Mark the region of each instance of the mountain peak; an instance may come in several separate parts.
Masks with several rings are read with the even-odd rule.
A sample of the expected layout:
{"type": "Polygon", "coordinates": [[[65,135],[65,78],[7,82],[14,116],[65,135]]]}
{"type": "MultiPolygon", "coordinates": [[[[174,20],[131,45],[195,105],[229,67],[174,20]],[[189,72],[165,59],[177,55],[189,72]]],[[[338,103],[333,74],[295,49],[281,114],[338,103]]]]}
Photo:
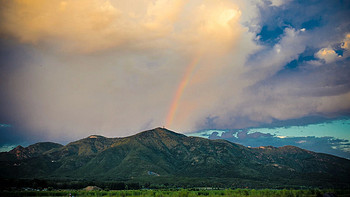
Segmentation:
{"type": "Polygon", "coordinates": [[[175,132],[167,129],[164,127],[158,127],[151,130],[152,131],[160,133],[166,133],[177,134],[179,134],[175,132]]]}
{"type": "Polygon", "coordinates": [[[23,146],[19,145],[8,152],[16,154],[22,152],[25,148],[23,146]]]}
{"type": "Polygon", "coordinates": [[[158,137],[175,136],[179,137],[181,136],[185,136],[185,135],[178,133],[175,132],[167,129],[163,127],[158,127],[153,129],[145,131],[144,131],[135,135],[135,136],[150,137],[154,137],[158,136],[158,137]]]}
{"type": "Polygon", "coordinates": [[[87,138],[93,139],[102,138],[106,138],[104,136],[98,135],[91,135],[88,137],[87,138]]]}
{"type": "Polygon", "coordinates": [[[12,150],[20,150],[24,149],[24,147],[20,145],[19,145],[12,150]]]}

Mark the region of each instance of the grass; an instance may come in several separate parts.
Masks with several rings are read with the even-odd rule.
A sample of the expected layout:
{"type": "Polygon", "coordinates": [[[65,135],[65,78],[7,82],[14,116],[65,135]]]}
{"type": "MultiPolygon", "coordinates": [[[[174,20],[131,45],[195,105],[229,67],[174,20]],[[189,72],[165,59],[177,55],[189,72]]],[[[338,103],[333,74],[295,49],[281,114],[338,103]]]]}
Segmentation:
{"type": "Polygon", "coordinates": [[[112,197],[116,196],[121,197],[129,196],[142,197],[193,197],[197,196],[224,197],[290,197],[316,197],[321,195],[325,193],[333,193],[340,197],[350,197],[350,190],[320,190],[316,189],[302,190],[288,190],[286,189],[282,190],[262,189],[264,190],[246,189],[241,189],[211,190],[187,189],[176,189],[172,190],[127,190],[99,191],[68,190],[42,191],[0,191],[0,196],[7,196],[11,197],[24,196],[87,196],[112,197]]]}

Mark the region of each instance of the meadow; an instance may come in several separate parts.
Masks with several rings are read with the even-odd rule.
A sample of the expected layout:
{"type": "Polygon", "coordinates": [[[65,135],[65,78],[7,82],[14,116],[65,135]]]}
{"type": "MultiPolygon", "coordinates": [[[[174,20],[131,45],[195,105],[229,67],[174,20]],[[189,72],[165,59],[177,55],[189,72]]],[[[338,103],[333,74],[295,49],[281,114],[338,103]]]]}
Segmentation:
{"type": "Polygon", "coordinates": [[[260,190],[250,189],[235,189],[215,190],[193,189],[184,189],[152,190],[148,190],[127,190],[95,191],[73,190],[38,191],[0,191],[0,196],[18,197],[27,196],[100,196],[111,197],[115,196],[119,196],[126,197],[124,196],[147,197],[192,197],[199,196],[224,197],[228,196],[235,197],[317,197],[322,196],[326,193],[331,193],[336,194],[337,197],[350,197],[350,190],[335,190],[331,189],[327,190],[312,189],[302,190],[292,190],[286,189],[280,190],[264,189],[260,190]]]}

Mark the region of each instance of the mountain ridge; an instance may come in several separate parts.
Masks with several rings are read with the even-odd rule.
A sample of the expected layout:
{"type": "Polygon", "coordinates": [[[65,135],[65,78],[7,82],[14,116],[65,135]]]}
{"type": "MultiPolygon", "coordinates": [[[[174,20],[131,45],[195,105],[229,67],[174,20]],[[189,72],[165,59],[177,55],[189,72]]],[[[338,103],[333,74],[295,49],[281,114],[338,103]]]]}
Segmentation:
{"type": "Polygon", "coordinates": [[[117,180],[157,181],[166,180],[166,182],[178,181],[182,179],[192,178],[204,182],[209,179],[222,179],[237,184],[243,180],[250,181],[269,180],[272,184],[289,185],[321,186],[326,184],[334,186],[349,186],[350,168],[350,160],[331,155],[317,153],[292,146],[276,147],[271,146],[250,148],[224,140],[213,140],[197,137],[190,137],[162,128],[157,128],[141,132],[131,136],[120,138],[108,138],[97,135],[91,135],[85,138],[70,143],[64,146],[53,143],[35,145],[40,147],[46,145],[46,148],[38,149],[38,152],[30,154],[22,158],[14,156],[19,151],[26,152],[28,148],[18,147],[6,153],[0,153],[0,178],[35,178],[56,179],[117,180]],[[158,176],[149,175],[153,173],[158,176]]]}

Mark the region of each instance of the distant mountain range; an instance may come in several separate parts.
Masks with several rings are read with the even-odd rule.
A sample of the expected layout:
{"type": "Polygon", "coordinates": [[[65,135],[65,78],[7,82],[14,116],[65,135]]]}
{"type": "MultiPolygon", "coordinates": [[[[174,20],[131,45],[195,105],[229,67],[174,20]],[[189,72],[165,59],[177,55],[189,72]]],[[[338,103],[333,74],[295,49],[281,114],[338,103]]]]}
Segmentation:
{"type": "Polygon", "coordinates": [[[250,148],[223,140],[211,140],[198,137],[189,137],[161,128],[142,132],[135,135],[123,138],[111,138],[95,135],[70,143],[64,146],[56,143],[47,142],[34,144],[24,148],[19,146],[8,152],[0,153],[0,179],[24,179],[79,180],[118,181],[184,184],[188,183],[197,186],[203,186],[217,184],[229,187],[297,187],[301,186],[312,187],[350,187],[350,160],[326,154],[317,153],[291,146],[286,146],[278,148],[269,146],[256,148],[250,148]]]}

